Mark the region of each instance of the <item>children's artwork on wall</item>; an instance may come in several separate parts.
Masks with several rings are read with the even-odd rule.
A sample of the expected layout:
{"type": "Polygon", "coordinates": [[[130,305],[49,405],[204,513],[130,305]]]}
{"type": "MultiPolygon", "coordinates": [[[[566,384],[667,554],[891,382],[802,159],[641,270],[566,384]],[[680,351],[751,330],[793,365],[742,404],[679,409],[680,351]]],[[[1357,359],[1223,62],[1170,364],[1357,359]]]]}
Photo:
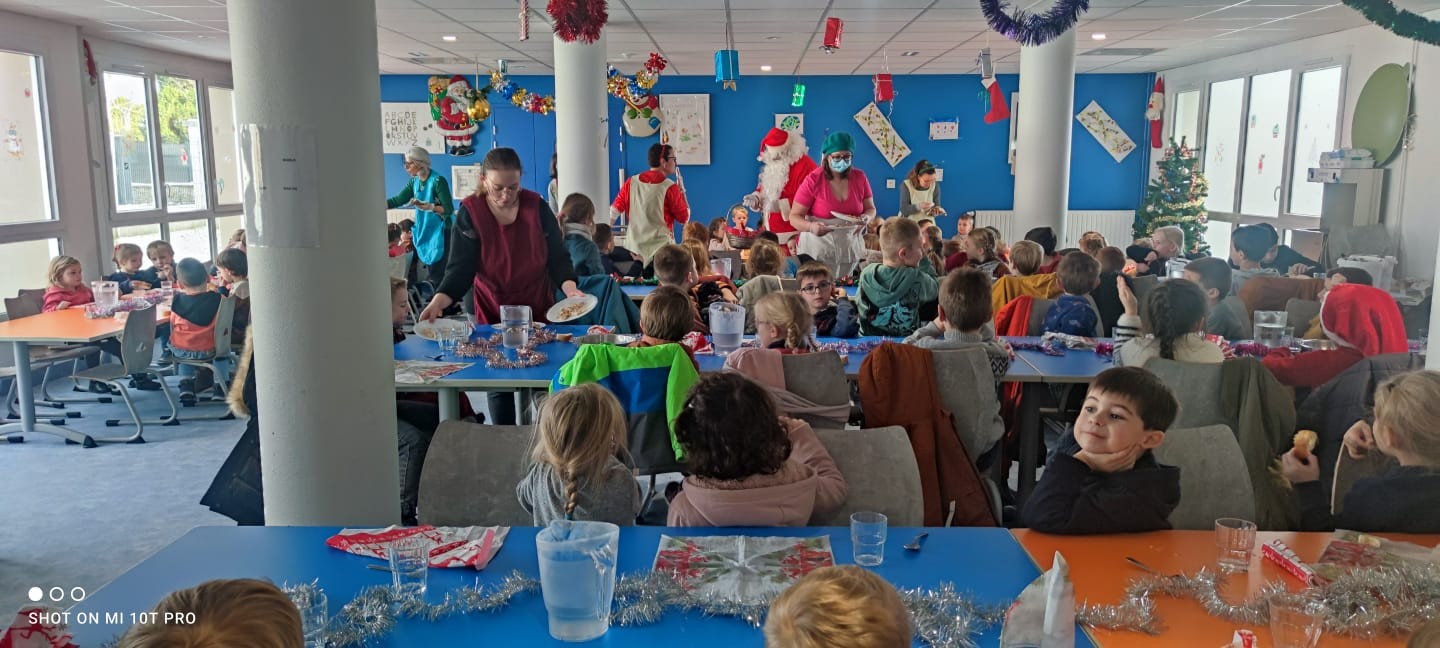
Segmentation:
{"type": "Polygon", "coordinates": [[[450,183],[454,200],[458,201],[474,193],[479,187],[482,176],[482,167],[478,165],[462,165],[458,164],[451,167],[450,183]]]}
{"type": "Polygon", "coordinates": [[[1117,163],[1122,162],[1135,147],[1135,143],[1105,111],[1097,102],[1092,101],[1081,112],[1076,115],[1076,119],[1081,123],[1112,156],[1117,163]]]}
{"type": "Polygon", "coordinates": [[[803,135],[804,125],[804,117],[803,113],[775,113],[775,127],[785,131],[799,133],[803,135]]]}
{"type": "Polygon", "coordinates": [[[660,107],[665,116],[662,126],[662,140],[674,147],[678,163],[682,165],[709,165],[711,158],[710,133],[709,94],[665,94],[660,96],[660,107]]]}
{"type": "Polygon", "coordinates": [[[898,134],[889,120],[872,101],[853,117],[857,123],[883,155],[888,163],[893,167],[910,154],[911,149],[898,134]]]}
{"type": "Polygon", "coordinates": [[[383,154],[404,154],[410,147],[419,146],[434,154],[444,153],[443,140],[432,118],[429,104],[420,102],[413,103],[381,103],[382,145],[383,154]]]}
{"type": "Polygon", "coordinates": [[[959,140],[959,127],[958,118],[949,118],[947,119],[935,119],[930,121],[929,128],[929,140],[959,140]]]}

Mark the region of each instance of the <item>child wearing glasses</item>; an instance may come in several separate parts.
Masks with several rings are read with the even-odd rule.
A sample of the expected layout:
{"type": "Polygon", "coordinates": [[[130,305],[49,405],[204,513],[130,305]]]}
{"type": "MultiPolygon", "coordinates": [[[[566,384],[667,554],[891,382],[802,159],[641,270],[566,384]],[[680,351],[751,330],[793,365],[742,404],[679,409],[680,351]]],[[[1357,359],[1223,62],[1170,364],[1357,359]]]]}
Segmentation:
{"type": "Polygon", "coordinates": [[[812,314],[817,336],[824,337],[853,338],[859,334],[858,308],[834,282],[828,266],[814,261],[802,265],[796,273],[798,291],[812,314]]]}

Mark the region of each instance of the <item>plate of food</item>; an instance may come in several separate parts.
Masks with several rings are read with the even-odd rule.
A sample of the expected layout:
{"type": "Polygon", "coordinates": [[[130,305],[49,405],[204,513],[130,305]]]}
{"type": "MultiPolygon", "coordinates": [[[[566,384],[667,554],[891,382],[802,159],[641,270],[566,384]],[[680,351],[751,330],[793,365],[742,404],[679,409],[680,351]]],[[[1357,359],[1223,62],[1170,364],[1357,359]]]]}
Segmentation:
{"type": "Polygon", "coordinates": [[[446,333],[468,335],[471,329],[469,322],[460,320],[442,318],[431,321],[420,321],[415,324],[414,331],[416,335],[428,340],[437,341],[446,333]]]}
{"type": "Polygon", "coordinates": [[[546,318],[550,323],[561,323],[575,320],[591,312],[598,304],[598,298],[592,295],[587,294],[579,296],[568,298],[558,302],[547,311],[546,318]]]}
{"type": "Polygon", "coordinates": [[[853,216],[836,212],[831,212],[831,216],[832,218],[851,223],[860,223],[862,219],[856,216],[853,216]]]}

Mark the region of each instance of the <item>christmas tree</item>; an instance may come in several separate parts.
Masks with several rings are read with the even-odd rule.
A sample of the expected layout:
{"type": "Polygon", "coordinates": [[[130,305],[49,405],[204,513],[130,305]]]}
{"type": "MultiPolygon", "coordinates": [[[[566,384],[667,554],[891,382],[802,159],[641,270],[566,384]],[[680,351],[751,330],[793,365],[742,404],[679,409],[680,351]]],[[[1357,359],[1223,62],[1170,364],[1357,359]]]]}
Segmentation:
{"type": "Polygon", "coordinates": [[[1178,146],[1172,138],[1158,165],[1159,174],[1147,187],[1142,205],[1135,218],[1134,233],[1137,239],[1148,238],[1158,227],[1177,226],[1184,231],[1187,248],[1186,253],[1193,256],[1208,254],[1210,247],[1204,238],[1208,217],[1204,203],[1208,192],[1208,183],[1197,167],[1199,163],[1198,149],[1188,149],[1183,138],[1178,146]]]}

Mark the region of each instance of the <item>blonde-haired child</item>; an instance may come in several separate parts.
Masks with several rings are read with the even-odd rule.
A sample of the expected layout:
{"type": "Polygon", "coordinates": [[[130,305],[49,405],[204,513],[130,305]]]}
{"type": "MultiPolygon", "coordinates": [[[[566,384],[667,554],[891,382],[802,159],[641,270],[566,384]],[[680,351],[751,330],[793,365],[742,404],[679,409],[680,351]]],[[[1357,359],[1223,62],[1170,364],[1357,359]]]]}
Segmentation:
{"type": "Polygon", "coordinates": [[[907,648],[912,642],[912,631],[908,615],[896,589],[881,577],[860,567],[845,565],[816,569],[800,579],[772,602],[764,628],[767,648],[907,648]]]}
{"type": "Polygon", "coordinates": [[[211,580],[195,587],[173,592],[164,598],[149,617],[152,621],[134,626],[119,640],[118,648],[171,648],[179,646],[212,647],[246,646],[253,648],[300,648],[304,645],[303,628],[296,604],[272,583],[254,579],[211,580]],[[163,622],[166,614],[193,615],[193,623],[163,622]]]}
{"type": "Polygon", "coordinates": [[[553,394],[543,403],[537,424],[529,469],[515,489],[522,508],[531,513],[537,527],[558,519],[602,521],[622,526],[632,525],[640,511],[641,501],[639,488],[632,471],[620,460],[627,452],[627,428],[625,415],[618,400],[601,385],[590,383],[571,387],[553,394]]]}
{"type": "Polygon", "coordinates": [[[759,240],[752,246],[747,263],[750,278],[738,289],[739,303],[746,308],[746,332],[755,333],[755,306],[764,296],[784,290],[779,274],[785,262],[785,258],[778,245],[766,240],[759,240]]]}
{"type": "Polygon", "coordinates": [[[167,242],[163,240],[154,240],[147,245],[146,253],[153,266],[145,271],[156,278],[156,283],[164,281],[176,282],[175,255],[173,247],[167,242]]]}
{"type": "Polygon", "coordinates": [[[73,256],[61,255],[52,259],[49,265],[48,276],[49,285],[44,295],[42,312],[51,312],[94,302],[94,294],[84,281],[81,262],[73,256]]]}
{"type": "Polygon", "coordinates": [[[756,333],[761,347],[792,352],[809,352],[814,350],[812,335],[814,320],[805,302],[798,294],[789,292],[777,292],[766,295],[755,304],[755,315],[756,333]]]}
{"type": "Polygon", "coordinates": [[[1319,481],[1319,461],[1313,454],[1293,449],[1281,457],[1283,474],[1294,485],[1301,502],[1302,530],[1325,530],[1340,528],[1371,532],[1440,533],[1440,517],[1434,514],[1440,507],[1440,432],[1434,424],[1440,417],[1440,372],[1429,370],[1402,374],[1380,384],[1374,394],[1374,424],[1359,420],[1345,433],[1342,450],[1357,460],[1376,450],[1398,462],[1378,475],[1357,480],[1344,497],[1344,505],[1339,515],[1331,516],[1330,499],[1319,481]]]}
{"type": "Polygon", "coordinates": [[[152,274],[141,271],[144,255],[140,247],[132,243],[121,243],[116,245],[111,258],[117,271],[105,277],[106,281],[116,281],[122,294],[130,294],[136,290],[147,290],[154,287],[155,280],[152,274]]]}

